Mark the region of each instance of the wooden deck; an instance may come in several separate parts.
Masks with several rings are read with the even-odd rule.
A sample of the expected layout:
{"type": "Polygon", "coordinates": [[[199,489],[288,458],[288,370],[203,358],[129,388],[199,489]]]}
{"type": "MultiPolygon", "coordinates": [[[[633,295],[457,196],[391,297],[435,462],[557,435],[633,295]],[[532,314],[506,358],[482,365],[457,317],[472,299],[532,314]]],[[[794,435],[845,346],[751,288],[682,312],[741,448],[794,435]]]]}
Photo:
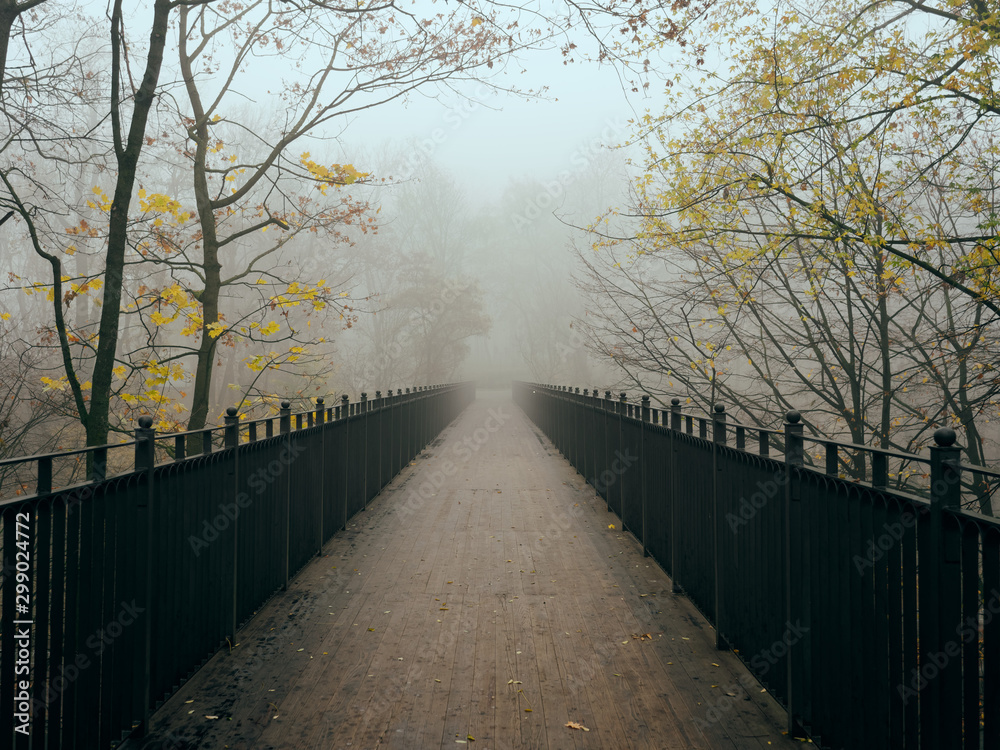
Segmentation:
{"type": "Polygon", "coordinates": [[[143,750],[173,748],[252,749],[279,748],[519,748],[761,748],[799,745],[782,735],[783,714],[732,654],[714,649],[714,632],[686,598],[670,594],[670,580],[621,529],[594,492],[502,392],[482,393],[474,404],[428,448],[296,578],[287,591],[275,597],[240,634],[236,647],[216,656],[155,714],[143,750]],[[590,731],[565,726],[575,721],[590,731]]]}

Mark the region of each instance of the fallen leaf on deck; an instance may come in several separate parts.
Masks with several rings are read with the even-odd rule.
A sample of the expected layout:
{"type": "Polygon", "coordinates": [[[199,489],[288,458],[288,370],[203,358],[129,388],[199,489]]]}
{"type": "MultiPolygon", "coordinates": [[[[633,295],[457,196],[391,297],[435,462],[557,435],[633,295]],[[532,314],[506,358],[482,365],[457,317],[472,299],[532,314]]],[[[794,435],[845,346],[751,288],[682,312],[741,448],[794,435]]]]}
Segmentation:
{"type": "Polygon", "coordinates": [[[586,727],[580,723],[571,721],[563,725],[568,728],[586,731],[589,732],[590,730],[586,727]]]}
{"type": "Polygon", "coordinates": [[[215,720],[219,718],[218,716],[214,715],[206,715],[205,717],[206,719],[215,720]]]}

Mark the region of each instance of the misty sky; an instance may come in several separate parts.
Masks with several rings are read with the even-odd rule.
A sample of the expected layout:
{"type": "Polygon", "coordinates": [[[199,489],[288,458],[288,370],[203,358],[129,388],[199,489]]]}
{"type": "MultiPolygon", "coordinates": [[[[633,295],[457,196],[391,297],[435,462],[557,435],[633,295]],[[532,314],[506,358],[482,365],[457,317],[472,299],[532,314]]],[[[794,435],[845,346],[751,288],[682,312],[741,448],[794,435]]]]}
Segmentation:
{"type": "MultiPolygon", "coordinates": [[[[343,142],[371,148],[383,143],[396,144],[415,142],[430,150],[430,158],[441,168],[453,174],[475,201],[488,200],[498,195],[509,180],[529,177],[541,179],[578,167],[580,150],[593,147],[596,138],[606,145],[616,145],[629,137],[628,121],[633,112],[617,73],[611,67],[582,62],[564,65],[557,50],[526,56],[526,73],[500,79],[529,90],[548,85],[547,98],[529,101],[510,94],[491,92],[482,85],[471,84],[466,87],[471,103],[451,94],[435,100],[417,93],[409,102],[384,105],[356,117],[342,134],[343,142]]],[[[636,100],[638,107],[648,106],[648,101],[636,100]]]]}

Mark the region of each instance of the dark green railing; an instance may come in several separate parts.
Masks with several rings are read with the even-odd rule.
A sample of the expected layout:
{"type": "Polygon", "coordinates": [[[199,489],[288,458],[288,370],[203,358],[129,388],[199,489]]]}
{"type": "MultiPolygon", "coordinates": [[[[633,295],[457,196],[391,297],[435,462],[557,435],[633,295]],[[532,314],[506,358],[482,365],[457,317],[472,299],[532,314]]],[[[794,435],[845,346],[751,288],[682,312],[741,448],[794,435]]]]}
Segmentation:
{"type": "Polygon", "coordinates": [[[130,443],[3,461],[0,467],[33,473],[34,492],[0,502],[0,540],[3,564],[0,598],[0,730],[0,747],[105,749],[144,731],[151,713],[224,644],[234,644],[237,631],[360,510],[475,397],[474,384],[458,384],[419,388],[326,407],[321,399],[314,410],[293,415],[285,401],[278,417],[244,423],[232,408],[224,427],[174,435],[156,435],[145,416],[130,443]],[[82,460],[90,467],[91,479],[69,487],[54,486],[60,463],[82,460]],[[108,455],[123,450],[134,454],[128,470],[110,477],[108,455]]]}
{"type": "MultiPolygon", "coordinates": [[[[733,649],[786,710],[791,734],[810,736],[818,746],[849,750],[1000,750],[1000,520],[961,509],[962,473],[974,475],[973,486],[996,486],[998,473],[979,467],[962,465],[952,429],[938,429],[929,458],[805,436],[799,414],[791,411],[780,431],[733,424],[719,405],[710,417],[683,414],[677,398],[669,409],[653,409],[647,396],[639,403],[564,387],[515,383],[514,399],[588,481],[644,548],[672,576],[675,593],[685,592],[715,627],[718,648],[733,649]],[[928,465],[927,497],[890,488],[890,465],[911,466],[928,465]],[[842,476],[845,455],[861,452],[871,472],[866,482],[842,476]],[[806,466],[804,445],[818,445],[821,468],[806,466]]],[[[713,714],[725,721],[725,703],[713,714]]]]}

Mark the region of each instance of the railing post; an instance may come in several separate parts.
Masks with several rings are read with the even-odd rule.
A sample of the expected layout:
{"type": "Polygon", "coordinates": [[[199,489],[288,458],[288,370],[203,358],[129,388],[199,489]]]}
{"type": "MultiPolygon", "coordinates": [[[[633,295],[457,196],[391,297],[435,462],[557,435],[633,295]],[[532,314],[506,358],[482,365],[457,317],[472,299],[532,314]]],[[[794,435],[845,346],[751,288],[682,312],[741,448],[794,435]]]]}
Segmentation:
{"type": "Polygon", "coordinates": [[[135,470],[144,472],[146,481],[145,492],[138,493],[136,527],[144,543],[137,545],[137,564],[136,579],[141,583],[145,601],[146,616],[142,625],[142,662],[139,688],[142,693],[143,717],[137,735],[142,738],[147,734],[151,710],[151,674],[152,640],[153,565],[152,552],[154,539],[153,514],[156,492],[154,481],[155,471],[155,431],[152,427],[153,419],[145,414],[138,419],[139,427],[135,429],[135,470]]]}
{"type": "MultiPolygon", "coordinates": [[[[808,606],[810,594],[807,588],[809,580],[801,571],[801,496],[799,472],[803,466],[803,427],[799,411],[792,410],[787,413],[784,428],[785,452],[785,507],[784,511],[785,593],[786,627],[799,627],[799,623],[808,606]]],[[[798,661],[804,650],[805,638],[789,644],[786,660],[786,684],[787,732],[790,737],[805,736],[797,716],[800,666],[798,661]]],[[[808,622],[803,629],[808,632],[808,622]]]]}
{"type": "Polygon", "coordinates": [[[398,442],[398,455],[397,460],[400,472],[406,466],[405,453],[405,433],[403,429],[403,424],[405,416],[405,406],[402,398],[403,392],[402,388],[397,388],[397,404],[395,420],[395,430],[399,433],[398,442]]]}
{"type": "Polygon", "coordinates": [[[714,404],[712,446],[713,480],[713,549],[714,571],[714,589],[716,648],[722,650],[727,648],[726,640],[723,634],[724,618],[724,604],[722,572],[720,538],[720,525],[722,518],[721,484],[723,480],[721,475],[725,463],[721,448],[727,444],[726,416],[724,404],[714,404]]]}
{"type": "MultiPolygon", "coordinates": [[[[287,590],[290,576],[290,526],[291,504],[291,471],[284,471],[285,518],[285,532],[284,581],[283,590],[287,590]]],[[[279,413],[279,429],[286,455],[290,455],[291,414],[289,401],[282,401],[279,413]]]]}
{"type": "Polygon", "coordinates": [[[326,414],[324,398],[318,397],[316,404],[316,424],[322,428],[319,430],[320,456],[318,503],[318,527],[317,536],[318,540],[317,551],[317,556],[322,556],[324,537],[325,478],[326,473],[325,466],[326,457],[325,442],[326,437],[325,418],[326,414]]]}
{"type": "MultiPolygon", "coordinates": [[[[605,428],[605,441],[604,454],[602,462],[602,477],[604,469],[609,468],[604,466],[608,456],[611,437],[611,419],[610,415],[616,408],[616,404],[612,400],[612,392],[606,389],[604,406],[605,408],[604,420],[605,428]]],[[[612,512],[610,493],[610,488],[605,487],[605,496],[608,512],[612,512]]]]}
{"type": "Polygon", "coordinates": [[[231,593],[230,631],[229,636],[232,643],[236,643],[235,638],[237,626],[238,558],[240,505],[239,504],[239,468],[238,464],[239,422],[238,410],[234,407],[228,407],[224,419],[225,428],[224,437],[224,446],[227,451],[231,450],[232,454],[228,463],[230,473],[229,484],[232,488],[234,509],[232,521],[233,529],[233,545],[231,593]]]}
{"type": "MultiPolygon", "coordinates": [[[[349,462],[351,455],[351,444],[349,438],[350,433],[347,424],[341,428],[343,431],[343,443],[346,447],[344,453],[343,464],[344,470],[343,475],[340,479],[343,484],[343,515],[341,528],[346,530],[348,519],[348,509],[349,487],[348,480],[350,473],[349,466],[349,462]]],[[[346,393],[341,396],[341,406],[337,408],[341,411],[342,418],[346,420],[348,416],[349,408],[349,397],[346,393]]]]}
{"type": "Polygon", "coordinates": [[[677,541],[679,537],[677,528],[678,518],[677,510],[678,492],[677,472],[679,463],[677,458],[677,454],[679,450],[678,437],[681,431],[681,418],[680,399],[674,396],[671,400],[670,413],[669,450],[669,484],[670,544],[672,593],[677,594],[682,593],[678,568],[680,557],[677,552],[677,541]]]}
{"type": "Polygon", "coordinates": [[[383,459],[382,452],[382,433],[385,429],[384,420],[385,418],[382,410],[383,402],[382,394],[381,390],[376,390],[373,405],[373,409],[379,411],[378,420],[378,434],[376,440],[378,453],[377,456],[377,469],[376,474],[378,478],[377,482],[380,492],[382,484],[382,463],[383,459]]]}
{"type": "Polygon", "coordinates": [[[224,435],[224,449],[233,449],[237,447],[239,439],[238,433],[240,421],[236,407],[228,407],[224,419],[225,428],[224,435]]]}
{"type": "MultiPolygon", "coordinates": [[[[362,450],[361,483],[361,489],[363,502],[362,507],[363,511],[367,509],[367,485],[368,461],[370,458],[368,454],[368,441],[367,436],[369,419],[365,416],[362,422],[361,439],[362,450]]],[[[358,407],[358,413],[366,415],[368,411],[368,396],[367,392],[362,392],[358,407]]]]}
{"type": "Polygon", "coordinates": [[[580,393],[580,387],[574,387],[574,395],[571,407],[572,422],[571,433],[571,459],[577,472],[583,474],[580,468],[580,449],[583,438],[583,432],[580,427],[580,418],[582,413],[579,407],[580,393]]]}
{"type": "Polygon", "coordinates": [[[599,390],[595,387],[591,392],[591,398],[594,399],[589,411],[590,419],[587,428],[590,431],[591,437],[590,443],[591,447],[591,455],[590,472],[592,480],[591,484],[596,487],[597,480],[598,452],[598,435],[601,433],[597,426],[599,418],[603,418],[599,411],[601,406],[599,390]]]}
{"type": "Polygon", "coordinates": [[[649,480],[649,474],[646,460],[648,436],[648,425],[650,421],[650,399],[649,395],[642,395],[641,400],[641,426],[640,455],[641,509],[642,534],[641,539],[644,557],[649,557],[648,542],[648,517],[647,513],[648,493],[647,484],[649,480]]]}
{"type": "MultiPolygon", "coordinates": [[[[960,450],[955,444],[957,435],[952,428],[940,428],[933,433],[934,443],[930,449],[930,511],[927,556],[929,563],[926,569],[921,565],[919,594],[921,607],[919,631],[921,674],[927,675],[927,682],[920,695],[921,736],[927,738],[927,744],[921,743],[921,748],[958,747],[961,743],[961,661],[948,657],[955,648],[955,633],[961,632],[960,585],[960,559],[946,539],[945,512],[957,510],[960,504],[961,481],[960,450]],[[940,671],[932,678],[929,673],[932,664],[940,671]],[[958,692],[952,695],[948,683],[959,686],[958,692]],[[948,606],[949,599],[958,604],[954,609],[948,606]],[[945,664],[939,663],[943,656],[945,664]]],[[[924,560],[925,549],[920,549],[920,559],[924,560]]]]}
{"type": "MultiPolygon", "coordinates": [[[[618,451],[620,452],[624,446],[625,417],[628,406],[626,392],[619,392],[618,415],[618,451]]],[[[622,477],[618,477],[614,485],[618,492],[619,497],[618,514],[621,521],[621,527],[624,531],[626,527],[624,516],[625,512],[624,481],[622,477]]]]}

